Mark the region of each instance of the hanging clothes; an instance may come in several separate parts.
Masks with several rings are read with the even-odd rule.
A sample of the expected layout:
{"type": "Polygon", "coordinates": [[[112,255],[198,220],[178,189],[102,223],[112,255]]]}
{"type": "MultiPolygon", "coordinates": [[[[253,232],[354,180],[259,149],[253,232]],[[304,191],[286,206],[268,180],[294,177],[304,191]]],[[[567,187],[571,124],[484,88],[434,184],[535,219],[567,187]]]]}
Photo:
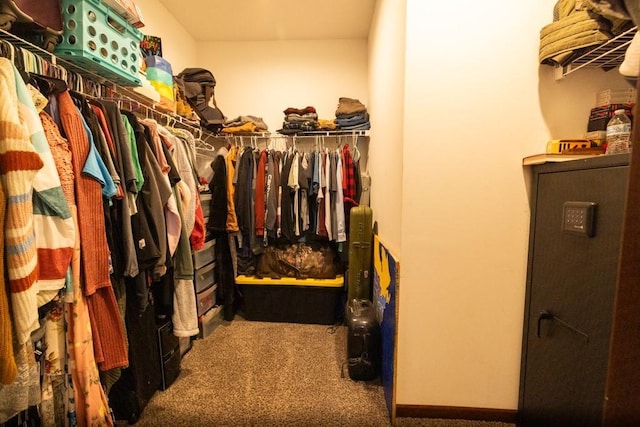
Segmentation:
{"type": "MultiPolygon", "coordinates": [[[[267,159],[268,155],[266,150],[264,150],[260,153],[257,165],[256,182],[255,186],[254,209],[255,220],[254,227],[256,236],[265,236],[265,223],[266,201],[266,175],[267,159]]],[[[214,206],[212,203],[212,209],[214,206]]]]}
{"type": "MultiPolygon", "coordinates": [[[[30,129],[31,141],[42,161],[43,166],[36,175],[33,182],[34,230],[36,234],[36,243],[38,255],[38,280],[36,284],[38,291],[38,305],[41,306],[52,300],[61,288],[63,288],[67,270],[70,264],[76,232],[68,205],[63,193],[60,183],[60,179],[43,128],[41,119],[32,103],[24,110],[25,116],[24,121],[30,129]]],[[[18,94],[20,98],[21,85],[17,85],[18,94]]],[[[30,95],[24,92],[25,97],[30,95]]]]}
{"type": "Polygon", "coordinates": [[[349,146],[345,144],[342,151],[343,159],[343,177],[342,184],[344,205],[345,217],[345,222],[348,232],[348,227],[350,223],[350,214],[351,208],[358,206],[358,197],[356,191],[356,168],[352,157],[349,150],[349,146]]]}
{"type": "MultiPolygon", "coordinates": [[[[252,246],[254,255],[261,253],[263,247],[271,242],[284,243],[293,243],[311,238],[313,240],[327,240],[338,243],[346,242],[348,237],[348,221],[350,209],[358,204],[355,200],[357,187],[356,166],[349,152],[349,144],[330,149],[316,145],[316,149],[311,152],[296,149],[295,145],[282,151],[278,149],[261,150],[257,156],[255,170],[256,189],[248,205],[255,209],[251,217],[254,221],[253,232],[241,232],[243,245],[248,241],[260,241],[258,245],[252,246]],[[265,207],[257,209],[258,205],[265,207]]],[[[245,188],[250,175],[247,169],[250,165],[241,156],[236,169],[238,177],[235,190],[240,197],[236,197],[236,213],[240,229],[247,223],[246,217],[249,213],[243,200],[251,192],[245,188]]]]}
{"type": "Polygon", "coordinates": [[[325,209],[325,226],[327,231],[328,239],[332,241],[335,237],[334,232],[335,230],[333,220],[333,215],[335,203],[335,196],[333,193],[335,186],[334,176],[332,173],[332,159],[330,153],[327,148],[324,155],[325,157],[325,176],[326,180],[325,203],[324,205],[325,209]]]}
{"type": "Polygon", "coordinates": [[[164,127],[158,125],[157,130],[163,144],[168,148],[181,179],[179,186],[182,203],[184,223],[188,237],[192,233],[195,223],[196,198],[197,188],[196,181],[193,172],[193,168],[190,161],[183,141],[173,135],[164,127]]]}
{"type": "MultiPolygon", "coordinates": [[[[147,142],[153,153],[162,173],[162,178],[170,190],[181,180],[176,170],[168,163],[173,160],[165,154],[165,150],[155,127],[140,121],[140,124],[144,126],[147,142]],[[175,183],[171,181],[169,174],[172,170],[179,177],[175,183]]],[[[177,208],[176,199],[172,191],[164,207],[168,248],[170,258],[174,255],[177,248],[181,232],[182,222],[177,208]]]]}
{"type": "Polygon", "coordinates": [[[193,203],[195,207],[193,228],[189,237],[192,250],[199,250],[203,248],[205,243],[206,234],[205,230],[206,226],[201,204],[200,193],[198,190],[199,177],[196,171],[196,155],[195,138],[191,133],[183,129],[169,128],[168,130],[176,136],[184,146],[185,152],[194,181],[193,193],[195,198],[193,203]]]}
{"type": "Polygon", "coordinates": [[[278,222],[279,194],[280,180],[280,171],[279,166],[280,162],[275,150],[271,150],[267,152],[267,162],[265,172],[265,179],[267,183],[270,183],[266,198],[265,229],[270,237],[275,238],[277,230],[278,222]]]}
{"type": "Polygon", "coordinates": [[[281,174],[281,182],[278,184],[282,187],[281,210],[281,225],[282,237],[290,242],[294,239],[295,231],[293,201],[294,201],[292,192],[289,186],[289,178],[294,160],[294,156],[288,153],[284,159],[283,157],[283,166],[281,174]]]}
{"type": "Polygon", "coordinates": [[[299,195],[299,153],[295,151],[292,155],[290,171],[289,171],[287,184],[288,190],[293,196],[292,202],[293,218],[293,232],[296,238],[300,236],[299,195]]]}
{"type": "MultiPolygon", "coordinates": [[[[80,285],[81,268],[80,235],[76,232],[72,260],[65,277],[65,290],[63,296],[64,304],[63,309],[64,313],[67,349],[67,367],[72,379],[72,384],[67,384],[72,390],[73,402],[69,416],[81,425],[89,420],[95,420],[95,423],[113,424],[108,409],[107,399],[99,380],[99,375],[94,353],[89,314],[85,296],[80,285]]],[[[75,177],[73,169],[72,154],[67,142],[62,136],[52,117],[43,111],[40,115],[58,174],[63,192],[71,213],[75,228],[78,229],[78,223],[75,190],[75,177]]]]}
{"type": "MultiPolygon", "coordinates": [[[[189,337],[199,334],[196,302],[193,279],[194,275],[194,268],[191,254],[189,238],[186,225],[183,223],[180,240],[176,253],[174,279],[174,308],[172,319],[174,335],[181,337],[189,337]]],[[[177,206],[182,218],[184,218],[181,199],[176,196],[177,206]]],[[[178,190],[174,186],[174,192],[178,190]]]]}
{"type": "MultiPolygon", "coordinates": [[[[17,373],[17,368],[15,360],[13,344],[11,319],[9,315],[9,305],[4,274],[0,275],[0,384],[10,384],[15,380],[17,373]]],[[[3,185],[0,185],[0,271],[5,271],[4,258],[4,231],[5,211],[6,205],[3,185]]]]}
{"type": "Polygon", "coordinates": [[[93,335],[96,360],[102,370],[128,366],[128,358],[125,342],[123,326],[109,275],[109,254],[106,235],[102,199],[102,186],[95,176],[87,175],[95,171],[85,169],[87,161],[92,152],[82,117],[75,106],[68,91],[57,96],[60,113],[60,119],[68,139],[71,151],[75,177],[76,199],[78,210],[78,223],[81,237],[80,241],[82,253],[83,290],[87,298],[93,335]]]}
{"type": "Polygon", "coordinates": [[[13,324],[19,345],[29,342],[31,333],[39,327],[37,309],[37,289],[34,285],[37,277],[37,253],[34,229],[32,220],[33,214],[32,186],[37,172],[43,167],[43,163],[30,140],[30,133],[23,120],[24,114],[20,111],[26,109],[24,102],[30,102],[30,99],[19,99],[16,87],[24,85],[18,72],[10,61],[0,57],[0,94],[3,101],[0,111],[0,133],[2,140],[0,147],[0,174],[7,198],[5,229],[6,248],[6,261],[13,314],[13,324]]]}
{"type": "Polygon", "coordinates": [[[226,187],[227,191],[227,213],[226,228],[227,232],[232,233],[239,231],[234,199],[235,189],[233,180],[235,175],[238,158],[238,150],[237,146],[233,145],[229,149],[229,151],[225,158],[226,173],[227,179],[226,187]]]}
{"type": "MultiPolygon", "coordinates": [[[[6,264],[13,315],[12,323],[2,322],[13,326],[12,335],[13,356],[16,368],[16,375],[10,384],[0,386],[0,423],[5,422],[16,414],[41,401],[40,390],[39,370],[33,354],[33,345],[30,334],[39,328],[37,308],[37,253],[33,222],[33,207],[32,186],[37,173],[44,165],[31,140],[33,125],[28,126],[26,122],[32,114],[33,102],[27,92],[20,75],[11,62],[4,58],[0,58],[0,96],[2,103],[0,110],[0,177],[7,201],[5,214],[4,229],[6,264]]],[[[8,360],[5,364],[12,371],[12,361],[8,360]]],[[[7,316],[9,311],[0,313],[0,316],[7,316]]]]}
{"type": "Polygon", "coordinates": [[[336,162],[336,202],[335,206],[336,230],[336,243],[347,242],[347,233],[345,220],[344,199],[342,183],[343,181],[343,168],[341,155],[339,150],[336,150],[335,156],[336,162]]]}
{"type": "Polygon", "coordinates": [[[133,167],[127,144],[122,138],[122,133],[117,129],[125,127],[121,124],[121,114],[117,104],[107,101],[95,101],[91,103],[98,108],[93,111],[101,111],[106,118],[103,130],[106,136],[110,135],[113,146],[111,148],[114,164],[122,181],[122,196],[112,199],[112,204],[109,215],[112,221],[113,228],[111,234],[119,237],[113,239],[112,253],[117,252],[112,261],[115,276],[118,280],[124,277],[132,278],[138,276],[139,270],[136,247],[133,237],[131,218],[136,212],[137,208],[130,194],[133,181],[133,167]]]}

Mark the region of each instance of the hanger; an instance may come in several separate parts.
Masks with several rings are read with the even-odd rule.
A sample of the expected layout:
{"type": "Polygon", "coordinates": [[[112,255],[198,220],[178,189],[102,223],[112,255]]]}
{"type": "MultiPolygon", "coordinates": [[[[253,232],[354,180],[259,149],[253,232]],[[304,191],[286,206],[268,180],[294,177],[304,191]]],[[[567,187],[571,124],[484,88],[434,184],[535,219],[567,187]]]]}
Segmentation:
{"type": "Polygon", "coordinates": [[[167,120],[166,121],[166,126],[164,127],[172,127],[172,125],[176,123],[176,119],[172,117],[169,115],[164,115],[167,120]]]}
{"type": "Polygon", "coordinates": [[[215,147],[206,141],[210,138],[210,135],[208,134],[204,136],[204,139],[198,138],[197,138],[195,142],[196,144],[196,150],[198,150],[202,151],[206,154],[210,154],[215,151],[215,147]]]}
{"type": "Polygon", "coordinates": [[[5,40],[0,40],[0,56],[4,57],[8,59],[13,63],[14,63],[15,51],[14,47],[12,44],[5,40]]]}
{"type": "Polygon", "coordinates": [[[45,96],[55,95],[64,91],[68,90],[67,83],[63,80],[34,73],[28,73],[29,81],[33,83],[33,85],[37,87],[41,93],[45,96]]]}
{"type": "Polygon", "coordinates": [[[361,155],[361,154],[358,148],[358,137],[357,133],[354,137],[354,155],[353,157],[356,161],[360,159],[361,155]]]}
{"type": "Polygon", "coordinates": [[[137,101],[122,97],[101,97],[100,99],[107,101],[112,101],[117,103],[119,109],[122,109],[123,105],[127,105],[129,110],[133,111],[137,111],[141,108],[141,104],[137,101]]]}

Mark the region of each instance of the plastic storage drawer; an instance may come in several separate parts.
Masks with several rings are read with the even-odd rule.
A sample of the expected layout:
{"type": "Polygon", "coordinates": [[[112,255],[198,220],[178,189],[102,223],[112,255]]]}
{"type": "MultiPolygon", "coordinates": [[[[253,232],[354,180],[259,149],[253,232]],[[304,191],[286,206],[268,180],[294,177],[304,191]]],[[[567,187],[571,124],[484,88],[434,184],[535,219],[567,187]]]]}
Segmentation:
{"type": "Polygon", "coordinates": [[[195,288],[196,292],[200,292],[208,288],[214,284],[215,280],[215,262],[213,262],[199,269],[195,270],[194,279],[195,288]]]}
{"type": "Polygon", "coordinates": [[[139,67],[142,60],[139,47],[143,34],[110,8],[103,4],[98,0],[62,0],[62,14],[64,33],[55,50],[56,55],[114,82],[123,86],[140,86],[139,67]]]}
{"type": "Polygon", "coordinates": [[[343,276],[338,276],[334,279],[306,279],[284,278],[278,279],[264,278],[260,279],[254,276],[245,276],[241,275],[236,278],[236,282],[241,288],[244,298],[246,320],[320,324],[335,324],[338,314],[342,309],[341,300],[344,288],[344,281],[343,276]]]}
{"type": "Polygon", "coordinates": [[[206,242],[204,246],[201,250],[195,251],[193,253],[193,261],[195,269],[199,269],[204,266],[211,263],[215,260],[215,240],[211,240],[206,242]]]}
{"type": "Polygon", "coordinates": [[[210,211],[210,207],[211,199],[212,195],[209,193],[201,193],[200,196],[200,201],[203,214],[204,217],[209,217],[210,211]]]}
{"type": "Polygon", "coordinates": [[[199,338],[205,338],[209,336],[223,321],[223,317],[222,306],[218,306],[212,308],[203,315],[199,317],[199,338]]]}
{"type": "Polygon", "coordinates": [[[196,294],[197,306],[197,315],[201,316],[214,306],[216,302],[216,292],[217,286],[214,285],[207,289],[203,291],[196,294]]]}

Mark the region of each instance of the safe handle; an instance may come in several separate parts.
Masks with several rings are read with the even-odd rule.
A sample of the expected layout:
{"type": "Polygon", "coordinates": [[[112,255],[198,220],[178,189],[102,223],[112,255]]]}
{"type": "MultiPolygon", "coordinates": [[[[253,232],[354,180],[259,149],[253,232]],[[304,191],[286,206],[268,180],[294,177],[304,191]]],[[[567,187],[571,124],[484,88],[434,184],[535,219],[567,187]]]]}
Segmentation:
{"type": "Polygon", "coordinates": [[[557,316],[546,310],[542,310],[539,314],[537,322],[537,329],[536,336],[541,339],[541,325],[543,320],[549,320],[557,322],[560,325],[576,335],[580,336],[584,338],[586,342],[589,342],[589,335],[574,326],[563,320],[557,316]]]}

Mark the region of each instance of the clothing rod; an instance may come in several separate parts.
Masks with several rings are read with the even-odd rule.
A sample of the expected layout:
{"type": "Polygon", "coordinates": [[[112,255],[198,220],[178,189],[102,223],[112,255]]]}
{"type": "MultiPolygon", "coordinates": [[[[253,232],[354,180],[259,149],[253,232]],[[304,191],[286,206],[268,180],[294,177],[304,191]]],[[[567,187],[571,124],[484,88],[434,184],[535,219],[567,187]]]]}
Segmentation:
{"type": "Polygon", "coordinates": [[[365,131],[349,132],[350,133],[344,132],[335,131],[331,132],[323,132],[311,134],[297,135],[272,134],[266,133],[250,135],[249,134],[237,135],[231,133],[223,133],[213,136],[216,138],[224,139],[225,138],[250,138],[273,139],[309,139],[319,137],[327,137],[332,138],[349,137],[353,138],[360,137],[366,137],[370,136],[363,132],[365,131]]]}

